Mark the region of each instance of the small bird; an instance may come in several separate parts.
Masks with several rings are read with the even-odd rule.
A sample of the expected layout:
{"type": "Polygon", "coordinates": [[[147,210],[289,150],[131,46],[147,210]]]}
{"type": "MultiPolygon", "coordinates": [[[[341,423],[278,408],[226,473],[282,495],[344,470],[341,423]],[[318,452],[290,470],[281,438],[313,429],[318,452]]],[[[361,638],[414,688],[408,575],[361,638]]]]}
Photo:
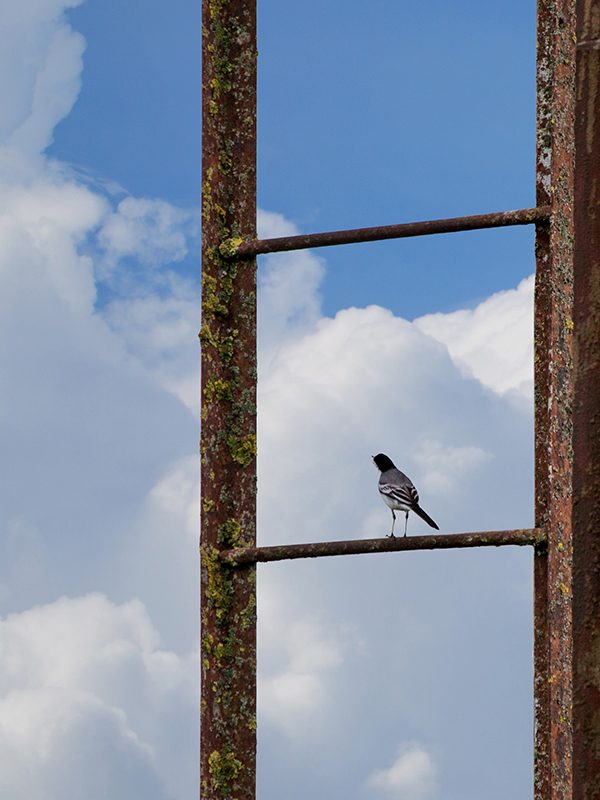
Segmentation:
{"type": "Polygon", "coordinates": [[[437,525],[419,505],[419,497],[416,489],[408,477],[398,470],[388,456],[381,453],[371,458],[381,473],[378,484],[378,488],[383,500],[391,510],[393,519],[392,530],[390,536],[394,538],[394,527],[396,519],[395,510],[401,510],[405,512],[405,529],[404,536],[407,536],[407,524],[409,512],[413,511],[432,527],[439,530],[437,525]]]}

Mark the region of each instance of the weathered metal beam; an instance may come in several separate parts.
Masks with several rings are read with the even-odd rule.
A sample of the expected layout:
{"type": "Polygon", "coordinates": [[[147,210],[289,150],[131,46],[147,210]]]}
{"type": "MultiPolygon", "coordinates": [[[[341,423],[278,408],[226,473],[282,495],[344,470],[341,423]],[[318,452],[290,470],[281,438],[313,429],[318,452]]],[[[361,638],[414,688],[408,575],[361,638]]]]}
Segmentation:
{"type": "Polygon", "coordinates": [[[437,234],[529,224],[547,220],[550,212],[550,206],[541,207],[452,218],[357,229],[320,233],[251,241],[233,237],[224,242],[221,248],[221,254],[228,258],[244,258],[271,253],[313,248],[437,234]]]}
{"type": "Polygon", "coordinates": [[[573,500],[573,800],[598,800],[600,796],[600,192],[600,0],[578,0],[577,5],[577,32],[575,133],[574,296],[574,372],[573,439],[574,455],[573,500]]]}
{"type": "Polygon", "coordinates": [[[203,57],[202,268],[202,325],[200,336],[202,351],[201,490],[201,797],[207,800],[251,799],[255,797],[256,726],[256,629],[255,566],[232,571],[217,556],[221,548],[255,544],[256,484],[256,261],[225,261],[218,248],[231,237],[253,238],[256,234],[256,0],[203,0],[202,53],[203,57]]]}
{"type": "Polygon", "coordinates": [[[437,534],[417,536],[325,542],[261,547],[238,548],[223,551],[218,555],[224,563],[239,565],[286,560],[334,556],[406,551],[465,548],[492,546],[496,547],[510,545],[544,547],[546,540],[545,532],[540,529],[520,529],[504,531],[480,532],[453,534],[437,534]]]}
{"type": "Polygon", "coordinates": [[[571,368],[572,364],[573,162],[574,57],[575,9],[572,0],[538,0],[537,57],[537,125],[536,202],[538,206],[553,205],[549,224],[539,223],[536,229],[536,273],[534,338],[535,358],[535,526],[547,529],[547,552],[537,549],[534,561],[534,690],[535,715],[534,792],[535,800],[569,800],[572,792],[571,687],[571,491],[572,471],[571,368]]]}

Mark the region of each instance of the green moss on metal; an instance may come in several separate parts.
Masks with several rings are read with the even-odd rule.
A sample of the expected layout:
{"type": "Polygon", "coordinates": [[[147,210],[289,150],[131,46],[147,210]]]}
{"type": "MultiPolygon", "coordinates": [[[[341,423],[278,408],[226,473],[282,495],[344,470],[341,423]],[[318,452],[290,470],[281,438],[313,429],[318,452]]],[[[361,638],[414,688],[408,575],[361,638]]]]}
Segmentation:
{"type": "Polygon", "coordinates": [[[218,539],[219,543],[232,548],[242,546],[240,535],[242,530],[242,527],[238,521],[234,519],[229,519],[219,528],[218,539]]]}
{"type": "Polygon", "coordinates": [[[219,154],[219,169],[221,173],[226,175],[230,173],[233,165],[231,154],[224,152],[219,154]]]}
{"type": "Polygon", "coordinates": [[[206,570],[207,581],[206,596],[210,607],[214,608],[216,617],[218,622],[224,622],[230,610],[233,596],[233,585],[228,572],[224,569],[219,559],[219,550],[215,547],[210,548],[205,545],[200,545],[202,570],[206,570]]]}
{"type": "Polygon", "coordinates": [[[212,167],[207,170],[206,179],[202,185],[201,189],[202,201],[202,216],[206,222],[211,222],[212,198],[212,190],[211,185],[213,173],[214,171],[212,167]]]}
{"type": "Polygon", "coordinates": [[[254,624],[256,613],[256,600],[255,595],[252,595],[247,604],[240,614],[240,627],[244,630],[254,624]]]}
{"type": "Polygon", "coordinates": [[[228,5],[229,0],[209,0],[208,6],[211,19],[215,19],[219,15],[221,11],[224,6],[228,5]]]}
{"type": "Polygon", "coordinates": [[[254,318],[255,314],[256,304],[256,295],[254,292],[250,292],[247,294],[240,293],[240,298],[242,306],[246,314],[254,318]]]}
{"type": "Polygon", "coordinates": [[[233,460],[244,467],[248,466],[257,455],[257,448],[256,437],[253,433],[240,438],[234,435],[227,437],[227,442],[233,460]]]}
{"type": "Polygon", "coordinates": [[[225,317],[228,313],[228,307],[222,300],[220,294],[217,290],[217,278],[204,272],[202,276],[203,295],[202,306],[203,314],[205,319],[213,319],[216,317],[225,317]]]}
{"type": "MultiPolygon", "coordinates": [[[[203,321],[199,336],[200,342],[203,348],[212,347],[217,351],[221,360],[226,363],[230,362],[233,355],[236,341],[239,331],[236,329],[227,329],[226,334],[219,334],[211,330],[207,323],[203,321]]],[[[203,355],[211,360],[209,355],[205,351],[203,355]]]]}
{"type": "Polygon", "coordinates": [[[209,770],[214,788],[220,788],[225,787],[238,776],[242,768],[242,763],[235,757],[236,756],[225,747],[219,752],[214,750],[210,755],[208,760],[209,770]]]}
{"type": "Polygon", "coordinates": [[[219,249],[220,253],[225,257],[231,258],[236,255],[237,247],[244,241],[242,237],[232,237],[227,239],[219,245],[219,249]]]}
{"type": "Polygon", "coordinates": [[[230,401],[233,399],[232,385],[232,381],[226,381],[219,379],[208,379],[203,392],[205,398],[208,403],[211,403],[215,397],[219,401],[223,400],[230,401]]]}
{"type": "Polygon", "coordinates": [[[217,668],[222,669],[224,660],[230,661],[232,659],[234,650],[234,641],[230,638],[225,638],[217,644],[214,649],[214,655],[217,668]]]}
{"type": "Polygon", "coordinates": [[[212,634],[207,634],[209,635],[204,636],[202,640],[202,650],[203,654],[211,655],[214,642],[214,638],[212,634]]]}
{"type": "MultiPolygon", "coordinates": [[[[221,272],[220,291],[220,295],[223,303],[228,305],[234,292],[235,283],[238,273],[238,266],[237,262],[230,262],[227,266],[223,268],[221,272]]],[[[225,264],[228,262],[222,262],[225,264]]]]}

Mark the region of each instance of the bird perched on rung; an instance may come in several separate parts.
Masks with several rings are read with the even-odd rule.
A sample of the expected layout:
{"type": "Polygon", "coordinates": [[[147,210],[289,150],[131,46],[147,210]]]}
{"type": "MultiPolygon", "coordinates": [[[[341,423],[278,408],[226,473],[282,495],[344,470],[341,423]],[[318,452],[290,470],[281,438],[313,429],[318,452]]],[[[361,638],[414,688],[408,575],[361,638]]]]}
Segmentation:
{"type": "Polygon", "coordinates": [[[419,497],[416,489],[410,479],[396,467],[388,456],[380,453],[372,458],[381,475],[379,479],[378,488],[382,499],[391,510],[393,521],[390,537],[394,537],[394,528],[396,519],[395,510],[405,511],[405,529],[404,536],[407,536],[407,524],[409,512],[412,511],[423,519],[431,527],[439,530],[438,526],[419,505],[419,497]]]}

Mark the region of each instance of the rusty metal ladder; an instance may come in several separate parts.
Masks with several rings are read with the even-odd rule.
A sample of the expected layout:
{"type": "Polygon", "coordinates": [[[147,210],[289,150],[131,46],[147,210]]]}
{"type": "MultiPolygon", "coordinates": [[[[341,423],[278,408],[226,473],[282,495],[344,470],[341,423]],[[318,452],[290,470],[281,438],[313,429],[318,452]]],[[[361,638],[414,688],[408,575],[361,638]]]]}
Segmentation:
{"type": "Polygon", "coordinates": [[[201,798],[255,798],[256,724],[256,562],[400,550],[528,544],[534,548],[534,690],[535,717],[534,790],[536,800],[596,800],[600,794],[600,194],[600,0],[538,0],[537,47],[536,208],[492,214],[266,240],[256,240],[256,0],[203,0],[202,328],[201,549],[201,798]],[[534,529],[256,548],[256,255],[287,250],[522,224],[536,225],[535,356],[535,525],[534,529]]]}

